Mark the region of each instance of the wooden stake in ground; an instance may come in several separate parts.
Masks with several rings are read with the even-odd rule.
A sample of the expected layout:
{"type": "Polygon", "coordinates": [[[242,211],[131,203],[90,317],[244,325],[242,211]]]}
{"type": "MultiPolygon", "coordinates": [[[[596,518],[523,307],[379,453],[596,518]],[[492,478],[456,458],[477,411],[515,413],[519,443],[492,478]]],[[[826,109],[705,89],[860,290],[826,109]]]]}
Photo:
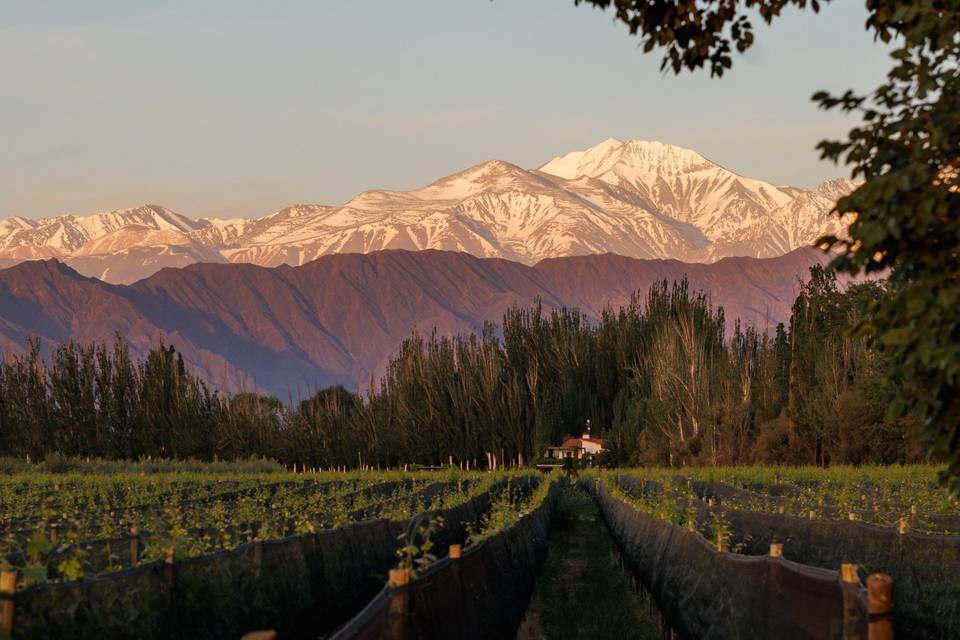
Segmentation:
{"type": "Polygon", "coordinates": [[[130,528],[130,548],[131,566],[135,566],[138,562],[139,558],[139,528],[135,526],[130,528]]]}
{"type": "MultiPolygon", "coordinates": [[[[850,588],[844,588],[842,592],[843,602],[843,640],[864,640],[860,632],[862,620],[860,605],[860,598],[850,588]]],[[[841,565],[840,577],[842,582],[848,585],[859,585],[858,564],[845,563],[841,565]]]]}
{"type": "Polygon", "coordinates": [[[876,573],[870,575],[867,579],[869,623],[869,640],[893,640],[894,636],[893,621],[893,612],[892,589],[893,580],[890,575],[876,573]]]}
{"type": "Polygon", "coordinates": [[[770,543],[769,553],[770,557],[782,557],[783,549],[783,543],[770,543]]]}
{"type": "Polygon", "coordinates": [[[390,599],[388,611],[388,619],[386,632],[383,637],[387,640],[407,640],[407,627],[409,608],[409,593],[405,587],[410,583],[411,571],[407,569],[392,569],[389,573],[389,580],[388,585],[395,590],[390,599]]]}
{"type": "Polygon", "coordinates": [[[13,627],[14,603],[13,599],[16,587],[17,572],[13,571],[3,571],[0,575],[0,597],[3,597],[2,604],[2,609],[0,609],[0,628],[8,633],[12,633],[13,627]]]}
{"type": "Polygon", "coordinates": [[[262,541],[259,537],[255,537],[253,542],[254,548],[254,564],[256,577],[259,578],[261,574],[262,562],[262,541]]]}
{"type": "Polygon", "coordinates": [[[174,571],[175,551],[175,547],[167,547],[166,554],[164,560],[164,573],[168,587],[172,587],[174,580],[174,571]]]}

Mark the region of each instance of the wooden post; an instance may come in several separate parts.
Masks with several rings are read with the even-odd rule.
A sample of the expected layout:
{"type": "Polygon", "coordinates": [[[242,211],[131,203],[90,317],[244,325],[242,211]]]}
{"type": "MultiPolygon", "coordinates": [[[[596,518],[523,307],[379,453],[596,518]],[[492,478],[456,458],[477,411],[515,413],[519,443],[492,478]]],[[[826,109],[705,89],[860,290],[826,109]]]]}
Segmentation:
{"type": "Polygon", "coordinates": [[[14,571],[4,571],[0,573],[0,597],[2,597],[2,609],[0,609],[0,629],[4,630],[8,634],[12,634],[13,627],[14,605],[13,599],[16,588],[17,573],[14,571]]]}
{"type": "Polygon", "coordinates": [[[727,552],[727,535],[722,532],[717,532],[717,550],[720,552],[727,552]]]}
{"type": "Polygon", "coordinates": [[[859,582],[858,572],[858,564],[845,563],[841,565],[841,580],[846,583],[854,584],[859,582]]]}
{"type": "Polygon", "coordinates": [[[902,535],[906,533],[908,528],[908,519],[905,517],[900,517],[898,521],[898,533],[902,535]]]}
{"type": "Polygon", "coordinates": [[[407,627],[409,608],[409,593],[405,587],[410,583],[410,569],[392,569],[389,573],[389,586],[394,589],[388,607],[388,620],[386,633],[383,637],[388,640],[406,640],[408,631],[407,627]]]}
{"type": "MultiPolygon", "coordinates": [[[[842,589],[843,603],[843,640],[863,640],[860,630],[861,622],[861,614],[858,596],[852,593],[847,589],[842,589]]],[[[843,583],[855,585],[859,584],[858,565],[846,563],[841,565],[840,578],[843,583]]]]}
{"type": "Polygon", "coordinates": [[[780,514],[784,514],[785,512],[785,508],[783,505],[779,505],[778,508],[778,513],[780,514]]]}
{"type": "Polygon", "coordinates": [[[870,575],[867,579],[868,598],[869,626],[868,640],[893,640],[894,636],[893,621],[893,612],[892,589],[893,580],[889,575],[876,573],[870,575]]]}
{"type": "Polygon", "coordinates": [[[130,530],[131,539],[130,540],[130,550],[131,566],[135,566],[138,562],[139,558],[139,527],[133,526],[130,530]]]}
{"type": "Polygon", "coordinates": [[[164,573],[168,587],[172,587],[174,580],[174,571],[175,551],[174,547],[167,547],[164,563],[164,573]]]}
{"type": "Polygon", "coordinates": [[[50,527],[50,540],[53,545],[56,545],[58,541],[58,536],[57,523],[53,522],[50,527]]]}
{"type": "Polygon", "coordinates": [[[782,557],[783,547],[783,543],[771,543],[769,549],[769,553],[770,557],[782,557]]]}
{"type": "MultiPolygon", "coordinates": [[[[460,544],[453,544],[449,546],[448,557],[450,560],[449,570],[451,578],[450,580],[451,584],[450,589],[456,591],[459,596],[464,590],[462,582],[461,569],[461,561],[462,549],[460,544]]],[[[453,605],[462,613],[462,608],[457,604],[453,605]]]]}

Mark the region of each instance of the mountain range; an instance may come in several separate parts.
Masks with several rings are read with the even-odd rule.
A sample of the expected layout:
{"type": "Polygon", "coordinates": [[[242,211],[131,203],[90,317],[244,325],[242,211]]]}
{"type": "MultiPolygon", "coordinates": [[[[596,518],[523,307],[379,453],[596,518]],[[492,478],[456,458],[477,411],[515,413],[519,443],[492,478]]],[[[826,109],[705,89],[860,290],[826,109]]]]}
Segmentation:
{"type": "Polygon", "coordinates": [[[131,285],[112,284],[84,276],[57,259],[28,261],[0,270],[0,353],[21,353],[30,337],[38,337],[45,349],[62,340],[75,339],[82,343],[111,342],[119,332],[139,355],[162,339],[177,347],[191,366],[220,389],[262,389],[289,401],[301,398],[320,387],[336,383],[363,389],[412,330],[449,334],[479,330],[486,321],[500,322],[503,312],[514,304],[526,306],[539,299],[546,308],[575,307],[595,318],[608,306],[617,308],[658,280],[688,278],[692,289],[709,291],[714,304],[724,307],[729,324],[738,319],[764,329],[787,320],[801,280],[812,265],[826,261],[826,255],[808,247],[774,258],[726,258],[713,263],[684,263],[674,260],[645,260],[610,254],[550,258],[532,265],[496,258],[479,258],[462,252],[393,250],[327,255],[301,266],[199,263],[182,268],[165,268],[131,285]]]}
{"type": "Polygon", "coordinates": [[[90,215],[66,215],[34,220],[16,216],[0,220],[0,268],[28,260],[56,258],[80,273],[113,283],[129,284],[149,277],[166,267],[182,267],[195,263],[248,263],[265,267],[300,266],[329,254],[370,253],[388,249],[455,251],[531,265],[552,258],[610,253],[641,259],[669,258],[690,262],[713,262],[728,256],[774,257],[813,243],[821,235],[842,233],[845,226],[831,211],[836,200],[855,186],[847,180],[832,180],[810,189],[776,185],[736,174],[692,151],[663,143],[609,139],[587,150],[568,153],[531,170],[498,160],[479,164],[412,191],[369,190],[340,205],[294,205],[260,218],[192,219],[156,204],[90,215]]]}

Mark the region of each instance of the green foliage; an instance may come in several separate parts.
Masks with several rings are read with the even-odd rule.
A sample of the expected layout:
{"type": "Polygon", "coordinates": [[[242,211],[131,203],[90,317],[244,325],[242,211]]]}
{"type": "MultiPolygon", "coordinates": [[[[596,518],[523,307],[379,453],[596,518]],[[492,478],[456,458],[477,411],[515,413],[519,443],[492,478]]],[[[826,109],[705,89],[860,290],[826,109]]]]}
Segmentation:
{"type": "MultiPolygon", "coordinates": [[[[45,474],[35,472],[0,478],[0,565],[17,569],[21,587],[51,581],[70,581],[164,559],[171,548],[179,559],[235,549],[256,539],[273,539],[308,534],[367,519],[381,518],[404,522],[418,514],[459,506],[504,481],[504,473],[423,472],[327,472],[322,474],[260,473],[221,473],[222,463],[210,463],[208,472],[155,473],[45,474]],[[136,558],[131,556],[131,527],[137,527],[138,545],[136,558]]],[[[431,534],[444,524],[434,517],[426,516],[412,528],[416,551],[409,556],[411,567],[423,569],[432,552],[431,534]]],[[[520,478],[533,472],[515,472],[509,477],[520,478]]]]}
{"type": "Polygon", "coordinates": [[[658,47],[666,50],[661,67],[677,73],[684,69],[697,69],[708,65],[712,76],[720,76],[732,66],[732,54],[734,50],[741,54],[754,44],[754,28],[750,18],[754,14],[768,24],[788,6],[809,7],[814,11],[819,11],[819,0],[574,0],[576,4],[586,3],[604,9],[613,7],[617,20],[625,24],[633,35],[640,35],[644,52],[649,52],[658,47]]]}
{"type": "Polygon", "coordinates": [[[853,167],[853,175],[865,181],[858,189],[838,202],[837,212],[853,216],[848,238],[823,238],[824,245],[841,250],[836,267],[849,273],[889,271],[891,295],[871,306],[871,315],[855,328],[888,357],[893,366],[891,374],[903,383],[892,408],[900,415],[915,414],[924,420],[923,435],[933,451],[948,458],[948,478],[955,492],[960,492],[960,257],[960,73],[960,2],[920,0],[910,2],[870,2],[872,12],[869,24],[884,41],[895,41],[899,46],[892,54],[894,65],[885,82],[869,96],[816,94],[822,107],[860,113],[864,124],[850,132],[848,141],[820,143],[822,157],[844,161],[853,167]]]}
{"type": "Polygon", "coordinates": [[[438,558],[432,552],[434,545],[432,538],[435,532],[443,526],[443,518],[429,513],[425,513],[414,521],[408,531],[397,538],[402,544],[396,552],[398,560],[398,569],[410,569],[412,578],[416,578],[438,558]]]}
{"type": "Polygon", "coordinates": [[[936,468],[928,465],[883,467],[859,467],[839,466],[826,469],[815,467],[705,467],[684,469],[684,476],[678,476],[674,468],[650,468],[639,470],[591,471],[587,474],[606,483],[610,490],[645,512],[662,520],[686,527],[692,525],[711,542],[716,542],[718,532],[724,535],[735,552],[744,539],[731,526],[726,509],[761,512],[807,518],[812,511],[818,520],[848,520],[853,513],[855,519],[881,527],[898,529],[901,518],[906,518],[912,530],[925,533],[957,533],[960,514],[960,504],[944,487],[938,486],[936,468]]]}
{"type": "Polygon", "coordinates": [[[544,478],[537,478],[538,483],[534,491],[523,491],[511,486],[509,480],[506,487],[496,498],[477,526],[468,525],[468,544],[476,544],[514,526],[521,518],[539,508],[549,495],[551,485],[558,480],[551,472],[544,478]]]}

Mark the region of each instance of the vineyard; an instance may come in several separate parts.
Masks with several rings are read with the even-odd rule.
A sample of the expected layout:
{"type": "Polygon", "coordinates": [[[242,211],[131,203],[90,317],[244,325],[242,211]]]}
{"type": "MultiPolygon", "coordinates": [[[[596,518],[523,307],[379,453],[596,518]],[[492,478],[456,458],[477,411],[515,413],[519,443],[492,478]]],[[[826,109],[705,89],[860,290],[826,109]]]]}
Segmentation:
{"type": "Polygon", "coordinates": [[[646,587],[654,593],[661,608],[684,637],[739,637],[764,628],[771,637],[837,637],[855,621],[879,620],[862,600],[863,616],[853,615],[843,607],[865,596],[842,591],[844,582],[859,586],[859,575],[879,573],[892,577],[895,608],[892,623],[898,637],[939,638],[955,636],[960,625],[960,505],[938,486],[933,467],[891,467],[862,469],[718,468],[601,472],[584,482],[598,499],[628,561],[646,587]]]}
{"type": "Polygon", "coordinates": [[[428,471],[280,471],[226,466],[215,470],[196,468],[53,473],[21,470],[0,477],[0,553],[4,570],[3,633],[16,638],[240,638],[253,630],[270,629],[280,638],[348,638],[515,637],[544,563],[559,491],[592,496],[627,574],[664,633],[687,637],[874,637],[873,632],[889,624],[899,637],[951,637],[960,626],[960,505],[938,486],[934,467],[804,468],[775,467],[589,470],[572,486],[566,477],[521,470],[467,472],[455,467],[428,471]],[[879,573],[892,577],[893,616],[880,611],[860,578],[879,573]]]}

